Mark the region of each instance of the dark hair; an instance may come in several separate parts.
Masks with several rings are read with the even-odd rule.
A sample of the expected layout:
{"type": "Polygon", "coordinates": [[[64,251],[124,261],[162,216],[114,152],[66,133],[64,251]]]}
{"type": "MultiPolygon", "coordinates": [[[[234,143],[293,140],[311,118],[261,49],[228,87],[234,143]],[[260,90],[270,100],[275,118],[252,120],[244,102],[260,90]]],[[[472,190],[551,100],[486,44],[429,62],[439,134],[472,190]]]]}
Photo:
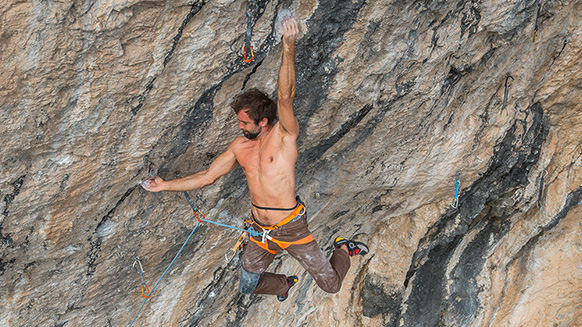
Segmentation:
{"type": "Polygon", "coordinates": [[[265,93],[257,89],[253,88],[237,96],[230,106],[235,112],[237,115],[240,111],[247,110],[249,117],[254,120],[255,124],[257,124],[264,118],[268,118],[268,124],[272,125],[277,118],[277,108],[275,102],[268,97],[265,93]]]}

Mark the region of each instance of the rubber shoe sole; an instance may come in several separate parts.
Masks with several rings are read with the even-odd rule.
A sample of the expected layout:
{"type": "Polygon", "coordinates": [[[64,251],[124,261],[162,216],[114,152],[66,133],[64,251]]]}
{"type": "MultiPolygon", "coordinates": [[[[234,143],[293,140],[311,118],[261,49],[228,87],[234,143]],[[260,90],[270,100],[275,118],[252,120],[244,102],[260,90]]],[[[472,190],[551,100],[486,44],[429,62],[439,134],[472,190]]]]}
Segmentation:
{"type": "Polygon", "coordinates": [[[334,246],[335,248],[339,248],[344,244],[347,246],[349,255],[351,256],[360,255],[365,255],[369,253],[369,249],[367,245],[362,242],[350,240],[347,240],[341,237],[337,237],[334,241],[334,246]]]}
{"type": "Polygon", "coordinates": [[[294,286],[298,281],[298,277],[296,276],[288,276],[287,279],[289,286],[288,290],[282,295],[281,296],[277,296],[277,299],[281,302],[285,301],[288,297],[289,291],[293,285],[294,286]]]}

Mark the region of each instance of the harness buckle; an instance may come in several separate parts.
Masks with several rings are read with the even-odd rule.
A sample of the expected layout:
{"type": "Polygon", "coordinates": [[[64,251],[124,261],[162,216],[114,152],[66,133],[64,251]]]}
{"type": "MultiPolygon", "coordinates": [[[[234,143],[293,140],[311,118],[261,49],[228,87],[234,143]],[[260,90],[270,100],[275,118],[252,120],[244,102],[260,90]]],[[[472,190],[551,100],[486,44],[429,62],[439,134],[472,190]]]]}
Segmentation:
{"type": "Polygon", "coordinates": [[[270,234],[271,230],[263,230],[262,235],[262,243],[265,244],[267,239],[270,240],[273,238],[269,236],[269,232],[270,234]]]}

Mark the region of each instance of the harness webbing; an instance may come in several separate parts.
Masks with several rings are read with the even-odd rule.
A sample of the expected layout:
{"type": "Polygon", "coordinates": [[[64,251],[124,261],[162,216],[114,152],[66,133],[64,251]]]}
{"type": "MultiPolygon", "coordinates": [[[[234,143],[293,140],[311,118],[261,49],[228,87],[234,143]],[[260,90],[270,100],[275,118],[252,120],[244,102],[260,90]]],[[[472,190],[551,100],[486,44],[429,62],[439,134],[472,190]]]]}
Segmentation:
{"type": "Polygon", "coordinates": [[[252,206],[258,209],[264,210],[283,211],[288,211],[296,209],[299,205],[299,202],[297,202],[295,206],[290,208],[283,208],[267,207],[259,206],[251,202],[252,206]]]}
{"type": "Polygon", "coordinates": [[[251,223],[256,225],[263,230],[262,237],[260,241],[255,239],[253,236],[249,238],[254,242],[260,247],[273,254],[277,254],[279,252],[268,248],[268,242],[266,241],[271,241],[277,244],[281,249],[285,249],[291,245],[296,244],[306,244],[312,241],[314,241],[314,237],[310,234],[304,238],[294,241],[282,241],[275,239],[269,235],[270,232],[279,228],[295,219],[304,215],[305,213],[305,207],[303,203],[297,198],[297,205],[292,213],[280,222],[277,224],[269,226],[265,226],[257,222],[251,212],[249,216],[250,220],[249,220],[244,223],[251,223]]]}
{"type": "MultiPolygon", "coordinates": [[[[298,244],[306,244],[310,242],[315,240],[311,233],[309,235],[299,240],[294,241],[290,242],[277,240],[270,237],[267,239],[277,244],[281,249],[285,249],[291,245],[298,244]]],[[[261,240],[257,240],[252,237],[249,238],[260,247],[269,252],[273,254],[277,254],[278,252],[279,251],[269,249],[268,247],[268,243],[261,240]]]]}
{"type": "Polygon", "coordinates": [[[264,230],[273,230],[277,229],[293,220],[294,219],[298,216],[302,216],[305,212],[305,208],[303,204],[298,202],[298,205],[295,207],[293,212],[288,216],[280,222],[277,224],[269,226],[264,226],[256,221],[251,211],[249,218],[251,219],[248,222],[254,223],[264,230]]]}

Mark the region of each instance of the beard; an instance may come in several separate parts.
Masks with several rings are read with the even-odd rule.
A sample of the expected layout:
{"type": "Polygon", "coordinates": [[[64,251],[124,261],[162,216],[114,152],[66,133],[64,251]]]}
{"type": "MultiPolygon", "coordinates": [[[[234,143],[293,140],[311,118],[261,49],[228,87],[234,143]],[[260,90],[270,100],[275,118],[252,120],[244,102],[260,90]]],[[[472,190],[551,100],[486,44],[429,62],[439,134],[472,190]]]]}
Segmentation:
{"type": "Polygon", "coordinates": [[[260,133],[261,132],[260,129],[256,132],[248,131],[243,130],[243,134],[247,139],[252,140],[256,139],[260,133]]]}

